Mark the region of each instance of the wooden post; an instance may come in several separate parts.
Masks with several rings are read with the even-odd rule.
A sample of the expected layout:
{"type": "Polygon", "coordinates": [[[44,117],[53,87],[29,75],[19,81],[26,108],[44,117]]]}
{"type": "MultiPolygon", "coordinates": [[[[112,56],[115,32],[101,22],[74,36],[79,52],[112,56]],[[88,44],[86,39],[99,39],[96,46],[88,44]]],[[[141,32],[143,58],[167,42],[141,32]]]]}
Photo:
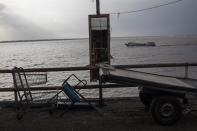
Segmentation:
{"type": "Polygon", "coordinates": [[[12,74],[13,78],[14,92],[15,103],[19,102],[18,101],[18,99],[16,87],[17,82],[16,84],[16,78],[13,70],[12,74]]]}
{"type": "Polygon", "coordinates": [[[188,78],[188,64],[186,64],[185,67],[185,78],[188,78]]]}
{"type": "Polygon", "coordinates": [[[96,0],[96,9],[97,15],[100,15],[100,0],[96,0]]]}
{"type": "Polygon", "coordinates": [[[103,98],[102,85],[102,79],[100,75],[99,80],[99,106],[102,107],[103,105],[103,98]]]}

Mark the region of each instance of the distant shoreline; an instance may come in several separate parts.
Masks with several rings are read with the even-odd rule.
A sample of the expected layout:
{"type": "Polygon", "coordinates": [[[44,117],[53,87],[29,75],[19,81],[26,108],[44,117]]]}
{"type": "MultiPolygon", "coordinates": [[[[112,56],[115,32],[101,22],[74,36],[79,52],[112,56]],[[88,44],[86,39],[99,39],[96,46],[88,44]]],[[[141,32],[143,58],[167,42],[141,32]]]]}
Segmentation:
{"type": "Polygon", "coordinates": [[[29,40],[18,40],[4,41],[0,41],[0,43],[12,43],[25,42],[34,42],[47,41],[57,41],[70,40],[80,40],[89,39],[87,38],[72,38],[66,39],[67,38],[63,39],[43,39],[29,40]]]}
{"type": "MultiPolygon", "coordinates": [[[[4,41],[0,41],[0,43],[12,43],[27,42],[38,42],[42,41],[40,42],[45,41],[57,41],[72,40],[84,40],[89,39],[88,37],[86,38],[70,38],[56,39],[39,39],[25,40],[12,40],[6,41],[8,40],[4,41]]],[[[116,38],[114,39],[119,38],[130,38],[134,37],[132,38],[141,37],[164,37],[169,38],[178,37],[182,38],[180,37],[184,38],[195,37],[197,37],[197,35],[193,35],[189,36],[191,35],[187,36],[188,35],[184,36],[118,36],[120,37],[116,36],[110,38],[116,38]]]]}
{"type": "Polygon", "coordinates": [[[184,38],[185,37],[197,37],[197,35],[178,35],[172,36],[174,35],[170,36],[158,36],[160,35],[156,36],[157,35],[153,36],[115,36],[110,38],[130,38],[134,37],[132,38],[141,37],[162,37],[166,38],[164,37],[169,38],[180,37],[184,38]]]}

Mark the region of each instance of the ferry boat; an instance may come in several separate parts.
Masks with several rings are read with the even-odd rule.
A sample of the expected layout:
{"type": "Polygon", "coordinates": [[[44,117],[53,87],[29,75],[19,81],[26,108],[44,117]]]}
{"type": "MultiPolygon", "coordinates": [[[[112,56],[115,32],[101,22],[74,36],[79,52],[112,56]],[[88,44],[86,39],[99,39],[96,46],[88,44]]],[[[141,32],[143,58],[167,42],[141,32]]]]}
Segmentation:
{"type": "Polygon", "coordinates": [[[151,42],[143,43],[131,42],[129,42],[124,44],[128,47],[142,46],[156,46],[155,42],[151,42]]]}

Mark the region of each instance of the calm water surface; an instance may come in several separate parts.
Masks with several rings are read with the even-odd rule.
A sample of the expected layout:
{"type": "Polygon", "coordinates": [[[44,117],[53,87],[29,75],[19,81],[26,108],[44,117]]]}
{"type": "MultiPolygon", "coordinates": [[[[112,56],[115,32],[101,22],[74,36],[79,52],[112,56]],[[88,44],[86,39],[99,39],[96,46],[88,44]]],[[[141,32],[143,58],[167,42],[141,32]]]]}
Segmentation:
{"type": "MultiPolygon", "coordinates": [[[[47,67],[59,67],[80,66],[84,66],[89,64],[89,49],[88,40],[71,40],[67,41],[40,42],[18,43],[14,43],[0,44],[0,69],[11,69],[15,66],[26,68],[47,67]]],[[[132,37],[128,38],[113,38],[111,41],[111,54],[113,57],[112,64],[131,64],[166,63],[197,62],[197,37],[132,37]],[[152,41],[156,42],[157,46],[155,47],[138,47],[128,48],[123,44],[130,41],[143,42],[152,41]]],[[[48,73],[48,80],[47,85],[61,85],[65,77],[72,73],[76,73],[81,79],[89,80],[89,71],[83,72],[70,72],[52,73],[48,73]]],[[[136,88],[126,88],[122,89],[106,89],[104,93],[105,97],[120,96],[130,96],[138,94],[136,88]]],[[[182,76],[185,74],[183,68],[168,68],[158,69],[154,69],[140,69],[144,71],[161,74],[167,75],[182,76]]],[[[12,78],[10,74],[0,74],[0,88],[9,87],[13,86],[12,78]]],[[[86,96],[91,97],[97,97],[99,91],[95,90],[85,90],[81,92],[83,92],[86,96]]],[[[0,99],[13,99],[13,94],[7,93],[0,93],[0,99]]],[[[197,78],[197,69],[193,67],[189,69],[189,73],[190,77],[197,78]]]]}

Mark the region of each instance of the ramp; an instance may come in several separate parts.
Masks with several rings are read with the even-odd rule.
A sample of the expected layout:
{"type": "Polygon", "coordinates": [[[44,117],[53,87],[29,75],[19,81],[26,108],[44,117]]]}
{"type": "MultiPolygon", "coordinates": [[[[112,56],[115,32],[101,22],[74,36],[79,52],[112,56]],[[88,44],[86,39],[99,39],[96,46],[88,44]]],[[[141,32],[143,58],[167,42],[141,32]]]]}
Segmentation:
{"type": "Polygon", "coordinates": [[[197,93],[197,80],[191,79],[183,79],[172,77],[154,74],[142,72],[131,70],[115,69],[111,67],[105,68],[107,67],[101,67],[101,71],[102,70],[100,73],[102,77],[105,82],[119,83],[124,84],[128,84],[134,86],[140,86],[149,88],[153,88],[159,90],[178,91],[188,92],[193,93],[197,93]]]}

